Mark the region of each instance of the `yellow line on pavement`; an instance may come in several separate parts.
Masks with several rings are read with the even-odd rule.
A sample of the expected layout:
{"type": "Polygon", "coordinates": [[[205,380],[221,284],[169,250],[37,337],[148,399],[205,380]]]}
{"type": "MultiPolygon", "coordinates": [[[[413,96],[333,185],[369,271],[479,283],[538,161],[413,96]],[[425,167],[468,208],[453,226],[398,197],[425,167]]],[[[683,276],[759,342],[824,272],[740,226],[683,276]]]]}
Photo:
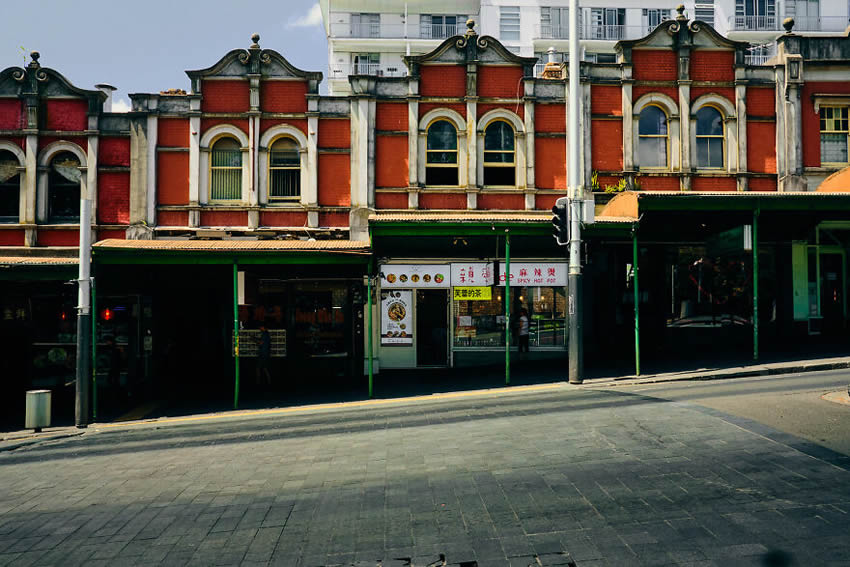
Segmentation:
{"type": "Polygon", "coordinates": [[[428,395],[399,398],[365,400],[359,401],[331,403],[268,409],[253,410],[157,419],[115,423],[96,424],[92,427],[103,428],[110,428],[131,427],[143,425],[177,423],[184,422],[234,418],[298,413],[322,410],[379,406],[391,404],[490,396],[500,396],[518,393],[553,390],[564,387],[564,382],[550,384],[523,386],[516,386],[507,388],[441,393],[428,395]]]}

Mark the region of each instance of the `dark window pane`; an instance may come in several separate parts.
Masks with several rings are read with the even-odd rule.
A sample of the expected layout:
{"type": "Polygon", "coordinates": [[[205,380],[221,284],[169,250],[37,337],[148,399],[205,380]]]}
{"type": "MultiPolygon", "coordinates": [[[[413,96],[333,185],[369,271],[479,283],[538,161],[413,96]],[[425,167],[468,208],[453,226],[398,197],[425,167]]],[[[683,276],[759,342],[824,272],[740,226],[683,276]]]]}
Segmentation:
{"type": "Polygon", "coordinates": [[[484,185],[491,186],[515,186],[515,167],[484,167],[484,185]]]}
{"type": "Polygon", "coordinates": [[[300,157],[298,151],[280,151],[274,150],[270,152],[270,163],[271,167],[300,167],[300,157]]]}
{"type": "Polygon", "coordinates": [[[712,107],[702,107],[696,114],[697,121],[696,130],[696,135],[723,135],[722,116],[718,110],[712,107]]]}
{"type": "Polygon", "coordinates": [[[20,191],[19,178],[16,176],[5,182],[0,184],[0,222],[18,222],[19,218],[19,197],[20,191]]]}
{"type": "Polygon", "coordinates": [[[713,138],[709,140],[709,167],[723,167],[723,143],[722,138],[713,138]]]}
{"type": "Polygon", "coordinates": [[[429,151],[427,154],[427,163],[432,164],[453,164],[457,163],[457,152],[451,151],[441,152],[429,151]]]}
{"type": "Polygon", "coordinates": [[[511,152],[485,152],[484,157],[484,161],[488,163],[512,163],[515,155],[511,152]]]}
{"type": "Polygon", "coordinates": [[[426,167],[426,186],[456,186],[458,183],[458,172],[457,168],[435,167],[426,167]]]}
{"type": "Polygon", "coordinates": [[[446,120],[441,120],[434,123],[429,127],[427,135],[427,150],[457,150],[457,132],[454,126],[446,120]]]}
{"type": "Polygon", "coordinates": [[[79,169],[80,163],[74,154],[66,151],[55,156],[51,163],[51,167],[48,174],[48,222],[54,223],[59,222],[79,222],[80,198],[80,185],[81,173],[79,169]]]}
{"type": "Polygon", "coordinates": [[[270,179],[269,196],[275,198],[296,197],[300,196],[300,170],[296,169],[279,169],[270,171],[270,179]]]}
{"type": "Polygon", "coordinates": [[[489,125],[485,131],[484,142],[484,149],[489,150],[514,151],[514,132],[511,126],[507,122],[501,121],[496,121],[489,125]]]}
{"type": "Polygon", "coordinates": [[[653,106],[648,106],[641,111],[639,121],[639,135],[667,135],[667,130],[666,114],[660,108],[653,106]]]}

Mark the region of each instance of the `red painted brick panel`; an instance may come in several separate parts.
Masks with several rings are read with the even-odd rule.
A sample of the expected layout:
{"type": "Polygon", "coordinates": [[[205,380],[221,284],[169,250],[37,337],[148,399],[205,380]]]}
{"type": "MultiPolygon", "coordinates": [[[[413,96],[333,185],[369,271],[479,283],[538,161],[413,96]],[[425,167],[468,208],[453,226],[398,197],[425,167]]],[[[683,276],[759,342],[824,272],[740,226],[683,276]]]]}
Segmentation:
{"type": "Polygon", "coordinates": [[[477,202],[477,208],[480,210],[525,210],[525,199],[523,194],[485,194],[483,193],[478,195],[477,202]]]}
{"type": "Polygon", "coordinates": [[[98,222],[102,224],[129,224],[130,192],[130,172],[101,172],[98,177],[98,186],[97,197],[98,205],[97,210],[98,222]]]}
{"type": "Polygon", "coordinates": [[[350,180],[350,154],[335,154],[318,154],[318,204],[326,206],[349,206],[351,201],[350,180]]]}
{"type": "Polygon", "coordinates": [[[408,136],[384,136],[378,135],[376,139],[376,152],[375,181],[376,187],[408,187],[408,136]]]}
{"type": "Polygon", "coordinates": [[[122,229],[116,230],[98,230],[96,235],[98,241],[102,240],[111,239],[126,239],[126,230],[122,229]]]}
{"type": "Polygon", "coordinates": [[[376,129],[388,131],[408,131],[408,105],[406,102],[402,103],[377,102],[376,107],[376,129]]]}
{"type": "Polygon", "coordinates": [[[158,123],[158,138],[157,142],[159,146],[165,147],[188,148],[190,143],[189,120],[180,118],[159,118],[158,123]]]}
{"type": "Polygon", "coordinates": [[[189,154],[182,152],[159,152],[157,156],[157,203],[163,205],[177,205],[188,204],[189,200],[189,154]]]}
{"type": "Polygon", "coordinates": [[[748,122],[747,127],[747,169],[752,172],[771,173],[776,173],[776,146],[775,142],[776,128],[775,123],[767,122],[748,122]]]}
{"type": "Polygon", "coordinates": [[[563,189],[567,188],[566,171],[566,143],[564,138],[536,138],[535,143],[535,187],[546,189],[563,189]]]}
{"type": "Polygon", "coordinates": [[[772,117],[776,115],[775,104],[775,92],[773,88],[759,88],[751,87],[746,89],[746,103],[748,116],[768,117],[772,117]]]}
{"type": "Polygon", "coordinates": [[[269,211],[260,211],[260,225],[268,227],[297,227],[306,226],[307,218],[306,212],[297,212],[269,211]]]}
{"type": "Polygon", "coordinates": [[[157,214],[157,224],[160,226],[176,226],[183,227],[188,226],[188,212],[180,211],[159,211],[157,214]]]}
{"type": "Polygon", "coordinates": [[[52,99],[47,101],[47,112],[46,129],[50,130],[65,131],[82,131],[87,129],[87,122],[88,102],[85,100],[72,100],[52,99]]]}
{"type": "Polygon", "coordinates": [[[318,148],[350,148],[350,132],[351,128],[349,119],[320,119],[318,125],[318,148]]]}
{"type": "Polygon", "coordinates": [[[501,108],[509,111],[519,116],[520,120],[524,120],[524,104],[520,103],[521,104],[477,104],[477,116],[479,119],[488,112],[494,109],[501,108]]]}
{"type": "Polygon", "coordinates": [[[5,130],[12,130],[21,129],[26,127],[26,123],[23,102],[19,99],[14,98],[10,99],[0,99],[0,129],[5,130]]]}
{"type": "Polygon", "coordinates": [[[432,110],[438,108],[445,108],[453,110],[459,113],[465,119],[467,115],[467,109],[465,104],[447,103],[420,103],[418,109],[420,118],[432,110]]]}
{"type": "Polygon", "coordinates": [[[694,177],[692,180],[692,191],[737,191],[737,186],[736,179],[732,177],[694,177]]]}
{"type": "Polygon", "coordinates": [[[819,114],[815,113],[812,95],[817,94],[850,94],[850,81],[837,81],[835,82],[812,82],[804,84],[801,99],[802,113],[803,162],[805,167],[820,167],[820,127],[819,114]]]}
{"type": "Polygon", "coordinates": [[[40,246],[79,246],[79,230],[39,230],[37,234],[37,244],[40,246]]]}
{"type": "Polygon", "coordinates": [[[479,97],[522,98],[523,88],[521,80],[523,76],[523,69],[519,66],[479,66],[478,71],[478,78],[477,91],[479,97]]]}
{"type": "Polygon", "coordinates": [[[690,79],[696,81],[734,81],[734,52],[728,51],[704,50],[695,50],[691,52],[690,71],[690,79]]]}
{"type": "Polygon", "coordinates": [[[623,129],[621,120],[591,120],[591,138],[592,168],[598,170],[623,170],[623,129]]]}
{"type": "Polygon", "coordinates": [[[203,118],[201,121],[201,133],[199,134],[199,138],[203,136],[205,132],[216,126],[224,125],[233,126],[242,131],[246,137],[248,136],[249,126],[249,121],[246,119],[217,119],[203,118]]]}
{"type": "Polygon", "coordinates": [[[591,85],[591,114],[613,115],[622,116],[622,95],[621,86],[591,85]]]}
{"type": "Polygon", "coordinates": [[[340,212],[331,212],[325,213],[319,212],[319,227],[349,227],[349,214],[340,212]]]}
{"type": "Polygon", "coordinates": [[[536,132],[566,132],[566,110],[564,104],[559,104],[539,104],[535,105],[534,121],[536,132]]]}
{"type": "Polygon", "coordinates": [[[776,178],[751,178],[748,182],[748,187],[749,191],[772,192],[777,191],[777,182],[776,178]]]}
{"type": "Polygon", "coordinates": [[[238,227],[243,227],[248,225],[248,213],[243,211],[202,211],[200,214],[200,226],[207,226],[238,227]]]}
{"type": "Polygon", "coordinates": [[[535,199],[535,209],[540,210],[551,210],[554,206],[557,199],[566,195],[566,193],[563,195],[537,195],[535,199]]]}
{"type": "Polygon", "coordinates": [[[262,133],[275,126],[283,124],[286,124],[301,130],[306,136],[308,127],[306,119],[261,119],[260,124],[260,129],[262,133]]]}
{"type": "Polygon", "coordinates": [[[706,94],[715,94],[727,98],[734,106],[735,100],[735,89],[732,87],[691,87],[691,102],[706,94]]]}
{"type": "Polygon", "coordinates": [[[650,80],[654,81],[671,80],[677,80],[677,57],[675,51],[664,49],[666,50],[635,50],[632,52],[633,74],[634,79],[639,80],[650,80]]]}
{"type": "Polygon", "coordinates": [[[23,246],[25,242],[25,230],[2,230],[0,233],[0,246],[23,246]]]}
{"type": "Polygon", "coordinates": [[[408,209],[408,197],[407,193],[376,193],[375,200],[376,198],[376,209],[408,209]]]}
{"type": "Polygon", "coordinates": [[[465,194],[460,194],[424,193],[420,193],[419,198],[419,209],[467,209],[467,198],[465,194]]]}
{"type": "Polygon", "coordinates": [[[640,185],[641,190],[652,191],[679,191],[681,190],[679,177],[649,177],[643,176],[638,178],[638,182],[640,185]]]}
{"type": "Polygon", "coordinates": [[[249,80],[203,80],[202,93],[203,97],[201,105],[204,112],[244,112],[250,110],[249,89],[249,80]]]}
{"type": "Polygon", "coordinates": [[[100,139],[98,150],[98,165],[119,166],[130,166],[130,138],[104,137],[100,139]]]}
{"type": "MultiPolygon", "coordinates": [[[[464,97],[466,94],[466,68],[462,65],[423,65],[420,69],[420,95],[425,96],[450,97],[464,97]]],[[[479,93],[479,96],[484,96],[479,93]]]]}
{"type": "Polygon", "coordinates": [[[307,103],[306,96],[308,88],[306,81],[288,81],[262,81],[260,89],[260,107],[263,112],[288,113],[298,113],[307,111],[307,103]]]}
{"type": "Polygon", "coordinates": [[[666,95],[678,104],[679,96],[677,87],[673,87],[640,85],[634,85],[632,91],[632,100],[636,102],[643,96],[650,93],[658,93],[666,95]]]}

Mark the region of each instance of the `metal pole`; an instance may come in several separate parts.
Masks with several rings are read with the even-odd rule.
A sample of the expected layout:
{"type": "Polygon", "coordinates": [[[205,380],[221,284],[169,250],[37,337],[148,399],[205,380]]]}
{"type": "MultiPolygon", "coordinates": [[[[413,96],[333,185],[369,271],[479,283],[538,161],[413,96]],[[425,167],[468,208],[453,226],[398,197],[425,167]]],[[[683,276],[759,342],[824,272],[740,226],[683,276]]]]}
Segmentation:
{"type": "Polygon", "coordinates": [[[91,286],[92,338],[92,346],[91,351],[92,361],[91,365],[92,369],[92,417],[93,421],[97,420],[98,399],[97,378],[97,320],[96,291],[95,278],[91,277],[91,286]]]}
{"type": "Polygon", "coordinates": [[[239,330],[238,307],[238,268],[235,260],[232,266],[233,272],[233,304],[234,326],[234,369],[235,373],[234,394],[234,409],[238,408],[240,374],[239,355],[239,330]]]}
{"type": "Polygon", "coordinates": [[[637,231],[633,229],[633,276],[634,298],[634,322],[635,344],[635,375],[640,377],[640,334],[639,311],[639,283],[638,276],[639,272],[638,268],[639,258],[637,231]]]}
{"type": "Polygon", "coordinates": [[[511,308],[510,293],[510,233],[506,228],[505,253],[505,338],[506,342],[505,353],[505,384],[510,385],[510,339],[511,327],[510,312],[511,308]]]}
{"type": "Polygon", "coordinates": [[[758,237],[758,221],[761,209],[757,207],[754,211],[753,216],[753,235],[752,250],[753,256],[753,360],[759,361],[759,339],[758,335],[759,329],[759,311],[758,307],[759,289],[758,237]]]}
{"type": "Polygon", "coordinates": [[[578,11],[578,0],[569,0],[569,84],[568,129],[569,157],[568,163],[570,208],[569,281],[569,383],[580,384],[583,380],[582,308],[580,253],[581,249],[580,223],[583,188],[580,181],[579,162],[579,147],[582,141],[579,131],[579,77],[581,56],[579,42],[578,11]]]}
{"type": "Polygon", "coordinates": [[[373,396],[373,317],[372,294],[372,275],[373,271],[371,257],[370,259],[368,269],[367,301],[368,341],[368,396],[371,400],[373,396]]]}
{"type": "Polygon", "coordinates": [[[91,236],[91,201],[87,199],[87,195],[82,193],[80,203],[78,296],[77,319],[76,376],[75,423],[77,428],[86,428],[89,422],[89,392],[91,376],[91,311],[90,270],[91,236]]]}

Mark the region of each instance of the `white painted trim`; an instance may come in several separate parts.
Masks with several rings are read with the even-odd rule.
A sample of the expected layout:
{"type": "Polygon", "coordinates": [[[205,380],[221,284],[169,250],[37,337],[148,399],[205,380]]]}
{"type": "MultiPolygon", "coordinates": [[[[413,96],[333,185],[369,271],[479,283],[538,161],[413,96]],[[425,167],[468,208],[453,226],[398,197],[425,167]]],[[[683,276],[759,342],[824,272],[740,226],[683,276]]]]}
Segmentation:
{"type": "Polygon", "coordinates": [[[640,161],[639,157],[640,147],[639,122],[640,113],[649,106],[656,106],[664,112],[667,118],[667,135],[668,139],[667,150],[667,167],[661,167],[643,168],[649,171],[677,171],[681,169],[680,163],[681,147],[680,125],[678,104],[670,96],[660,93],[647,93],[639,98],[634,104],[632,111],[631,123],[632,145],[632,164],[635,169],[640,169],[640,161]]]}
{"type": "Polygon", "coordinates": [[[449,122],[455,127],[457,134],[458,162],[458,188],[465,188],[468,184],[467,166],[468,162],[467,122],[458,112],[448,108],[435,108],[425,114],[419,121],[418,126],[417,143],[419,159],[417,161],[417,176],[421,185],[425,186],[427,159],[427,129],[434,121],[445,120],[449,122]]]}
{"type": "Polygon", "coordinates": [[[523,190],[527,187],[526,150],[524,123],[517,114],[502,108],[497,108],[486,113],[478,120],[477,129],[477,146],[476,150],[477,166],[477,178],[479,182],[479,186],[484,187],[484,133],[487,127],[493,122],[499,120],[507,121],[514,129],[515,135],[514,143],[515,155],[515,185],[517,189],[523,190]]]}
{"type": "Polygon", "coordinates": [[[691,155],[696,157],[696,113],[705,106],[712,106],[720,112],[724,125],[724,144],[723,153],[725,162],[723,168],[700,168],[694,158],[693,167],[698,170],[708,173],[715,171],[731,172],[735,173],[738,169],[738,145],[737,118],[735,106],[726,97],[713,93],[708,93],[697,98],[692,104],[690,110],[690,137],[691,155]]]}
{"type": "MultiPolygon", "coordinates": [[[[81,168],[87,167],[87,154],[79,145],[63,140],[53,142],[48,145],[39,153],[38,162],[39,167],[47,167],[55,155],[61,152],[66,151],[72,153],[80,160],[81,168]]],[[[38,173],[36,204],[36,218],[38,222],[47,222],[48,218],[47,204],[49,172],[45,170],[38,173]]],[[[81,195],[86,195],[87,176],[84,170],[81,176],[80,186],[81,195]]]]}
{"type": "Polygon", "coordinates": [[[43,167],[48,165],[55,154],[64,151],[68,151],[74,154],[80,161],[81,167],[87,167],[87,156],[85,151],[77,144],[63,140],[50,143],[39,153],[38,166],[43,167]]]}
{"type": "MultiPolygon", "coordinates": [[[[19,181],[19,205],[18,222],[26,218],[27,198],[27,187],[26,180],[28,172],[25,170],[18,173],[19,181]]],[[[21,168],[26,168],[26,156],[23,150],[18,146],[7,141],[0,140],[0,152],[5,151],[12,153],[17,159],[21,168]]]]}
{"type": "MultiPolygon", "coordinates": [[[[277,203],[282,206],[299,203],[305,205],[309,203],[310,197],[309,193],[311,173],[308,156],[308,139],[300,129],[287,124],[283,124],[271,128],[264,133],[260,139],[259,160],[259,201],[261,205],[269,204],[268,195],[268,178],[269,148],[278,138],[291,138],[298,144],[300,161],[300,201],[283,202],[277,203]]],[[[313,203],[317,202],[317,198],[313,198],[313,203]]]]}
{"type": "Polygon", "coordinates": [[[511,123],[517,133],[524,132],[524,124],[517,114],[503,108],[496,108],[484,114],[478,121],[478,133],[483,134],[489,124],[490,123],[498,119],[506,120],[511,123]]]}
{"type": "Polygon", "coordinates": [[[10,142],[4,140],[0,140],[0,151],[8,151],[14,154],[18,160],[21,167],[26,167],[26,156],[23,150],[17,145],[10,142]]]}
{"type": "Polygon", "coordinates": [[[234,137],[240,145],[243,154],[242,161],[241,200],[232,204],[246,204],[250,202],[250,195],[252,176],[252,166],[250,157],[250,139],[241,129],[229,124],[222,124],[213,127],[206,131],[200,139],[199,150],[199,193],[198,200],[201,205],[210,203],[209,194],[209,163],[211,146],[221,137],[234,137]]]}

